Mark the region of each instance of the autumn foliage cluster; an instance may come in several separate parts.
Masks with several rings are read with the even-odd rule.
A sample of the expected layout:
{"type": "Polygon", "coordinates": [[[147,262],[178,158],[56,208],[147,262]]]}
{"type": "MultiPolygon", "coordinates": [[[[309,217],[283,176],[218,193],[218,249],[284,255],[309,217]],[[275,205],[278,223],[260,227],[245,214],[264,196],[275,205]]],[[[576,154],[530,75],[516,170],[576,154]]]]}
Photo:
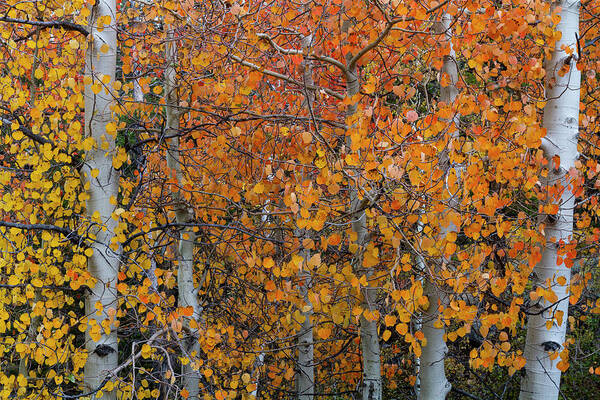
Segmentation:
{"type": "Polygon", "coordinates": [[[544,154],[546,91],[551,82],[545,67],[562,35],[559,29],[561,7],[542,0],[428,0],[118,1],[112,14],[95,15],[105,0],[0,1],[0,314],[0,398],[212,399],[295,398],[305,369],[314,372],[311,397],[353,399],[367,384],[366,340],[376,347],[384,398],[410,398],[420,386],[423,353],[429,341],[425,327],[440,332],[447,348],[441,360],[456,399],[478,388],[474,398],[518,398],[520,379],[526,368],[525,333],[531,315],[544,313],[547,326],[567,326],[566,340],[544,350],[563,374],[562,396],[600,397],[598,339],[600,330],[598,273],[600,232],[600,76],[600,6],[595,0],[581,2],[579,33],[563,51],[574,59],[556,72],[561,77],[581,70],[577,158],[559,184],[544,183],[561,160],[544,154]],[[547,238],[544,230],[558,215],[565,189],[574,196],[573,231],[568,240],[547,238]],[[570,279],[558,274],[542,284],[534,283],[534,270],[547,246],[556,248],[556,265],[568,267],[570,279]],[[109,119],[102,122],[103,139],[92,138],[95,97],[110,99],[109,119]],[[116,75],[94,73],[92,47],[97,60],[114,51],[116,75]],[[114,278],[105,280],[90,267],[91,258],[112,260],[114,278]],[[90,356],[115,363],[90,385],[90,356]],[[299,353],[309,348],[297,339],[310,335],[310,365],[299,365],[299,353]],[[89,188],[111,181],[115,193],[97,197],[89,188]],[[116,43],[99,40],[105,32],[116,32],[116,43]],[[554,306],[568,303],[568,314],[554,306]],[[445,69],[452,62],[456,77],[445,69]],[[107,304],[104,293],[115,293],[107,304]]]}

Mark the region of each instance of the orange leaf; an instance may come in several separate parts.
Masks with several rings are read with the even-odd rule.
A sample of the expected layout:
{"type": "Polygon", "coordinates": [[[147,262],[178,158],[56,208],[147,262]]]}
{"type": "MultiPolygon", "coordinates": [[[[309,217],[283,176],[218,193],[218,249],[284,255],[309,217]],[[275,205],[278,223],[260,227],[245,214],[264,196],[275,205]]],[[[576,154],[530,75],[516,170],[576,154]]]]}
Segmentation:
{"type": "Polygon", "coordinates": [[[317,331],[317,333],[320,338],[324,340],[329,338],[331,334],[332,333],[330,328],[327,328],[323,327],[325,328],[319,328],[317,331]]]}

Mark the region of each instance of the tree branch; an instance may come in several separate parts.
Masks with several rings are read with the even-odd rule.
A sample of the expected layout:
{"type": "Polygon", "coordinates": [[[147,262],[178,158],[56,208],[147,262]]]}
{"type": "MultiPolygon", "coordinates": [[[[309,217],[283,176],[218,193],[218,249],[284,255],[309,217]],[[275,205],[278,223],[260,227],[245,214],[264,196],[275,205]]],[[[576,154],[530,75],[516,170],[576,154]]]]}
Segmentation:
{"type": "MultiPolygon", "coordinates": [[[[35,133],[29,129],[25,127],[17,121],[19,124],[19,128],[23,133],[26,136],[36,142],[41,143],[39,144],[44,144],[48,143],[53,145],[53,142],[51,140],[44,137],[35,133]]],[[[0,117],[0,122],[5,125],[11,125],[12,121],[2,117],[0,117]]]]}
{"type": "Polygon", "coordinates": [[[70,229],[48,224],[27,224],[8,222],[4,221],[0,221],[0,227],[13,228],[24,230],[43,231],[50,231],[60,233],[64,235],[68,239],[75,244],[82,245],[83,243],[83,238],[70,229]]]}
{"type": "Polygon", "coordinates": [[[467,397],[474,400],[482,400],[481,398],[455,387],[455,385],[452,385],[451,390],[459,394],[467,397]]]}
{"type": "Polygon", "coordinates": [[[194,223],[196,222],[181,223],[173,222],[151,228],[146,231],[142,231],[129,236],[122,244],[123,247],[127,246],[134,240],[139,237],[146,235],[150,232],[157,231],[169,228],[194,227],[203,228],[213,228],[227,230],[233,230],[250,236],[254,238],[281,244],[285,242],[274,238],[265,237],[261,235],[255,234],[245,229],[230,225],[224,225],[204,223],[194,223]]]}
{"type": "MultiPolygon", "coordinates": [[[[260,66],[250,62],[246,61],[239,57],[234,55],[230,55],[231,58],[236,61],[245,66],[249,67],[258,71],[264,74],[280,79],[299,86],[300,87],[304,87],[303,83],[296,80],[288,76],[281,74],[277,72],[265,69],[260,66]]],[[[306,88],[313,90],[322,91],[331,96],[340,100],[344,100],[344,96],[334,91],[329,89],[311,85],[306,88]]]]}
{"type": "MultiPolygon", "coordinates": [[[[411,17],[409,18],[397,18],[387,21],[386,27],[378,37],[374,41],[370,43],[362,49],[348,62],[347,69],[349,70],[353,70],[357,62],[368,52],[377,46],[388,34],[393,27],[395,25],[400,22],[415,20],[411,17]]],[[[436,6],[426,10],[426,14],[430,14],[436,11],[446,5],[450,0],[445,0],[436,6]]]]}
{"type": "MultiPolygon", "coordinates": [[[[287,49],[283,48],[276,44],[272,38],[268,35],[260,32],[257,36],[268,41],[274,49],[283,54],[290,55],[304,55],[303,50],[291,49],[287,49]]],[[[307,54],[306,57],[310,59],[314,59],[328,63],[335,66],[344,72],[346,72],[346,66],[341,62],[331,57],[313,54],[307,54]]]]}
{"type": "MultiPolygon", "coordinates": [[[[101,383],[98,387],[86,393],[75,395],[68,395],[64,394],[54,393],[48,390],[53,396],[58,397],[65,399],[78,399],[82,397],[86,397],[91,396],[103,389],[105,385],[109,382],[111,378],[116,377],[119,372],[131,365],[134,361],[142,356],[142,350],[136,353],[131,355],[126,362],[121,365],[115,369],[109,372],[101,383]]],[[[145,342],[151,346],[157,339],[159,337],[167,331],[167,327],[156,332],[145,342]]]]}
{"type": "Polygon", "coordinates": [[[6,17],[0,17],[0,22],[3,22],[36,26],[42,29],[53,28],[58,28],[63,29],[69,31],[76,31],[86,36],[89,35],[89,31],[84,26],[67,21],[34,21],[30,20],[18,19],[6,17]]]}

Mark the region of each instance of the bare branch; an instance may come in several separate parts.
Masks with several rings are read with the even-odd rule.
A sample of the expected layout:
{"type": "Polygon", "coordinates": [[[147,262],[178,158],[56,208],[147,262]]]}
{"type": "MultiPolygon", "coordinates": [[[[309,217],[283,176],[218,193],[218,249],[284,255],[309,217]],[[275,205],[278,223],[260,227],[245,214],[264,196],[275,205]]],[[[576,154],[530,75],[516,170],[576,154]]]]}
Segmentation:
{"type": "MultiPolygon", "coordinates": [[[[299,86],[300,87],[304,87],[303,83],[296,80],[288,76],[281,74],[277,72],[265,69],[260,66],[250,62],[246,61],[239,57],[234,55],[230,55],[231,58],[236,61],[245,66],[249,67],[258,71],[262,73],[288,82],[299,86]]],[[[330,89],[317,86],[307,86],[307,88],[313,90],[322,91],[327,94],[331,96],[340,100],[344,100],[344,96],[330,89]]]]}
{"type": "MultiPolygon", "coordinates": [[[[257,36],[268,41],[274,49],[283,54],[290,55],[304,55],[302,50],[293,49],[289,49],[283,48],[276,44],[272,38],[268,34],[259,33],[257,36]]],[[[346,72],[346,66],[341,62],[331,57],[321,55],[317,55],[313,53],[314,54],[308,54],[305,56],[309,59],[313,59],[325,62],[335,66],[341,70],[342,72],[346,72]]]]}

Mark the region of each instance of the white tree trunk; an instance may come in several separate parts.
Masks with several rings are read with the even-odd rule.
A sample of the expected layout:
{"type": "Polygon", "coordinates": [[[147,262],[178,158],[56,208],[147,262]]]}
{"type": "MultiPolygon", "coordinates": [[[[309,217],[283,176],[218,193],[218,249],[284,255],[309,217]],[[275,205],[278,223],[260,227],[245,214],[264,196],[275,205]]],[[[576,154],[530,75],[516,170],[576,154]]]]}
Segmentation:
{"type": "Polygon", "coordinates": [[[549,280],[552,284],[552,289],[558,298],[558,303],[554,304],[544,299],[538,303],[531,311],[538,314],[528,316],[526,342],[524,352],[526,360],[525,375],[521,383],[520,399],[555,400],[559,395],[561,372],[556,366],[560,358],[551,361],[549,350],[561,350],[565,339],[568,317],[570,270],[565,264],[557,265],[557,243],[561,242],[570,243],[573,230],[573,211],[575,199],[569,187],[568,171],[573,167],[578,156],[577,145],[581,73],[576,67],[576,57],[569,57],[561,47],[569,45],[577,57],[576,35],[579,31],[579,13],[580,1],[563,1],[558,4],[562,7],[561,20],[557,27],[562,33],[562,38],[556,44],[552,57],[546,64],[546,90],[547,102],[544,108],[543,125],[547,131],[546,136],[542,141],[542,149],[551,169],[543,184],[548,187],[558,183],[564,187],[557,215],[544,218],[546,244],[542,251],[542,259],[534,269],[533,279],[534,287],[548,288],[545,281],[549,280]],[[570,65],[570,70],[561,77],[557,72],[566,65],[570,65]],[[551,160],[556,156],[560,156],[560,167],[558,171],[551,160]],[[561,325],[553,316],[562,314],[561,325]],[[559,278],[564,278],[564,286],[558,283],[559,278]],[[549,329],[545,326],[548,321],[552,321],[549,329]]]}
{"type": "Polygon", "coordinates": [[[427,295],[430,303],[428,310],[423,314],[422,331],[428,343],[423,347],[420,360],[419,393],[419,400],[444,400],[452,387],[445,376],[444,362],[447,351],[447,347],[444,338],[445,330],[443,326],[436,328],[434,325],[439,316],[438,307],[444,300],[440,294],[440,289],[435,286],[430,280],[425,280],[424,294],[427,295]]]}
{"type": "MultiPolygon", "coordinates": [[[[114,95],[112,89],[115,77],[117,44],[116,25],[116,7],[115,0],[96,0],[90,16],[90,32],[86,56],[85,75],[92,77],[92,84],[102,84],[102,89],[98,94],[94,94],[91,83],[85,86],[85,135],[94,139],[96,144],[86,155],[82,175],[82,181],[89,197],[86,204],[87,215],[91,220],[94,213],[98,211],[101,225],[94,225],[90,231],[96,237],[92,246],[94,253],[88,260],[88,269],[91,275],[97,281],[86,297],[86,312],[90,321],[94,320],[99,327],[103,320],[109,319],[108,310],[117,308],[117,296],[116,287],[120,255],[120,251],[113,251],[109,246],[113,237],[117,221],[111,217],[115,207],[111,202],[117,199],[119,175],[112,165],[112,158],[115,148],[115,137],[107,134],[106,125],[114,120],[111,111],[114,95]],[[96,28],[98,19],[104,16],[110,16],[111,22],[100,31],[96,28]],[[96,312],[98,302],[104,310],[98,316],[96,312]],[[105,53],[99,49],[104,45],[109,47],[105,53]],[[101,83],[106,76],[110,79],[105,85],[101,83]],[[94,179],[91,174],[92,171],[99,173],[94,179]],[[104,141],[108,144],[108,148],[101,148],[104,141]]],[[[109,334],[100,328],[99,333],[89,334],[94,327],[88,328],[86,345],[88,356],[84,371],[84,382],[89,390],[94,390],[101,386],[108,374],[117,368],[118,360],[117,331],[113,325],[109,334]],[[90,339],[97,334],[99,338],[97,341],[90,339]],[[99,345],[99,351],[95,351],[99,345]]],[[[116,399],[116,391],[102,391],[102,395],[94,397],[110,400],[116,399]]]]}
{"type": "MultiPolygon", "coordinates": [[[[167,164],[170,169],[175,171],[179,189],[183,186],[182,160],[178,136],[176,136],[179,130],[178,89],[175,69],[177,61],[176,44],[171,30],[168,30],[166,45],[165,100],[166,126],[165,133],[167,137],[174,136],[170,139],[167,154],[167,164]]],[[[198,298],[198,292],[194,282],[194,242],[197,235],[191,227],[180,227],[181,235],[179,239],[178,262],[178,303],[180,307],[192,307],[193,311],[191,318],[200,322],[202,310],[198,298]]],[[[190,340],[184,341],[181,345],[182,349],[186,352],[183,356],[190,359],[190,363],[183,366],[183,386],[189,392],[188,399],[195,400],[199,399],[199,388],[200,376],[197,368],[191,364],[199,357],[200,351],[197,329],[191,329],[190,340]]],[[[189,208],[179,190],[172,195],[175,202],[175,215],[177,224],[186,224],[193,220],[193,211],[189,208]]]]}
{"type": "Polygon", "coordinates": [[[259,389],[260,381],[260,370],[264,364],[264,354],[265,353],[261,352],[255,361],[255,378],[253,378],[253,382],[255,382],[255,388],[254,390],[250,392],[250,399],[258,399],[258,395],[260,388],[259,389]]]}
{"type": "MultiPolygon", "coordinates": [[[[436,400],[445,399],[451,388],[445,374],[444,362],[447,351],[447,347],[444,339],[445,329],[443,324],[436,327],[439,317],[439,305],[446,304],[447,300],[442,291],[430,280],[426,280],[424,284],[424,294],[429,298],[429,306],[422,318],[422,328],[426,343],[422,350],[420,362],[419,391],[419,400],[436,400]]],[[[436,23],[434,30],[439,34],[443,44],[450,47],[450,52],[444,59],[440,76],[448,75],[448,85],[440,87],[440,101],[449,105],[453,103],[458,93],[456,85],[458,78],[458,74],[454,51],[451,41],[452,35],[451,31],[452,15],[444,14],[440,22],[436,23]]],[[[446,228],[442,228],[441,233],[442,238],[452,231],[459,231],[455,225],[451,224],[446,228]]],[[[454,169],[458,177],[460,173],[459,167],[452,166],[449,156],[446,160],[441,160],[448,163],[448,171],[454,169]]],[[[455,193],[451,193],[450,204],[456,204],[455,193]]],[[[451,134],[451,142],[459,135],[456,131],[451,134]]],[[[458,121],[455,117],[450,123],[456,125],[458,121]]]]}
{"type": "MultiPolygon", "coordinates": [[[[310,277],[308,273],[300,271],[299,277],[302,284],[300,291],[310,309],[302,312],[304,319],[301,325],[300,331],[298,334],[298,354],[297,364],[298,371],[296,377],[298,400],[313,400],[315,391],[314,362],[314,340],[312,320],[313,313],[312,306],[308,298],[308,286],[310,282],[310,277]]],[[[306,262],[309,258],[305,256],[306,262]]]]}
{"type": "MultiPolygon", "coordinates": [[[[380,352],[379,339],[377,329],[377,321],[368,319],[361,314],[360,321],[360,337],[363,362],[363,381],[362,396],[363,400],[382,400],[382,388],[380,352]]],[[[359,198],[358,187],[353,187],[350,194],[351,206],[352,229],[357,235],[358,248],[354,256],[354,272],[362,272],[363,254],[368,242],[368,234],[365,210],[361,210],[364,202],[359,198]]],[[[352,97],[359,93],[360,87],[357,68],[354,66],[346,71],[347,96],[352,97]]],[[[370,312],[376,310],[377,287],[365,287],[363,291],[363,308],[370,312]]],[[[357,111],[357,104],[352,104],[347,107],[346,113],[347,117],[354,115],[357,111]]],[[[352,149],[351,136],[347,135],[347,148],[352,149]]],[[[368,279],[372,274],[372,269],[370,268],[365,271],[368,279]]]]}
{"type": "MultiPolygon", "coordinates": [[[[314,360],[314,337],[312,321],[313,312],[311,303],[308,298],[308,290],[311,279],[309,273],[301,270],[299,276],[301,284],[300,289],[300,294],[305,300],[310,309],[301,312],[304,318],[298,336],[298,352],[297,367],[298,369],[296,377],[297,391],[299,400],[313,400],[315,391],[314,360]]],[[[306,58],[303,63],[303,75],[305,87],[305,105],[310,115],[314,114],[314,92],[307,88],[314,86],[312,75],[312,62],[306,58]]],[[[307,54],[311,45],[312,37],[311,35],[302,38],[302,47],[307,54]]],[[[303,255],[304,259],[303,268],[310,257],[310,252],[306,249],[303,255]]]]}

